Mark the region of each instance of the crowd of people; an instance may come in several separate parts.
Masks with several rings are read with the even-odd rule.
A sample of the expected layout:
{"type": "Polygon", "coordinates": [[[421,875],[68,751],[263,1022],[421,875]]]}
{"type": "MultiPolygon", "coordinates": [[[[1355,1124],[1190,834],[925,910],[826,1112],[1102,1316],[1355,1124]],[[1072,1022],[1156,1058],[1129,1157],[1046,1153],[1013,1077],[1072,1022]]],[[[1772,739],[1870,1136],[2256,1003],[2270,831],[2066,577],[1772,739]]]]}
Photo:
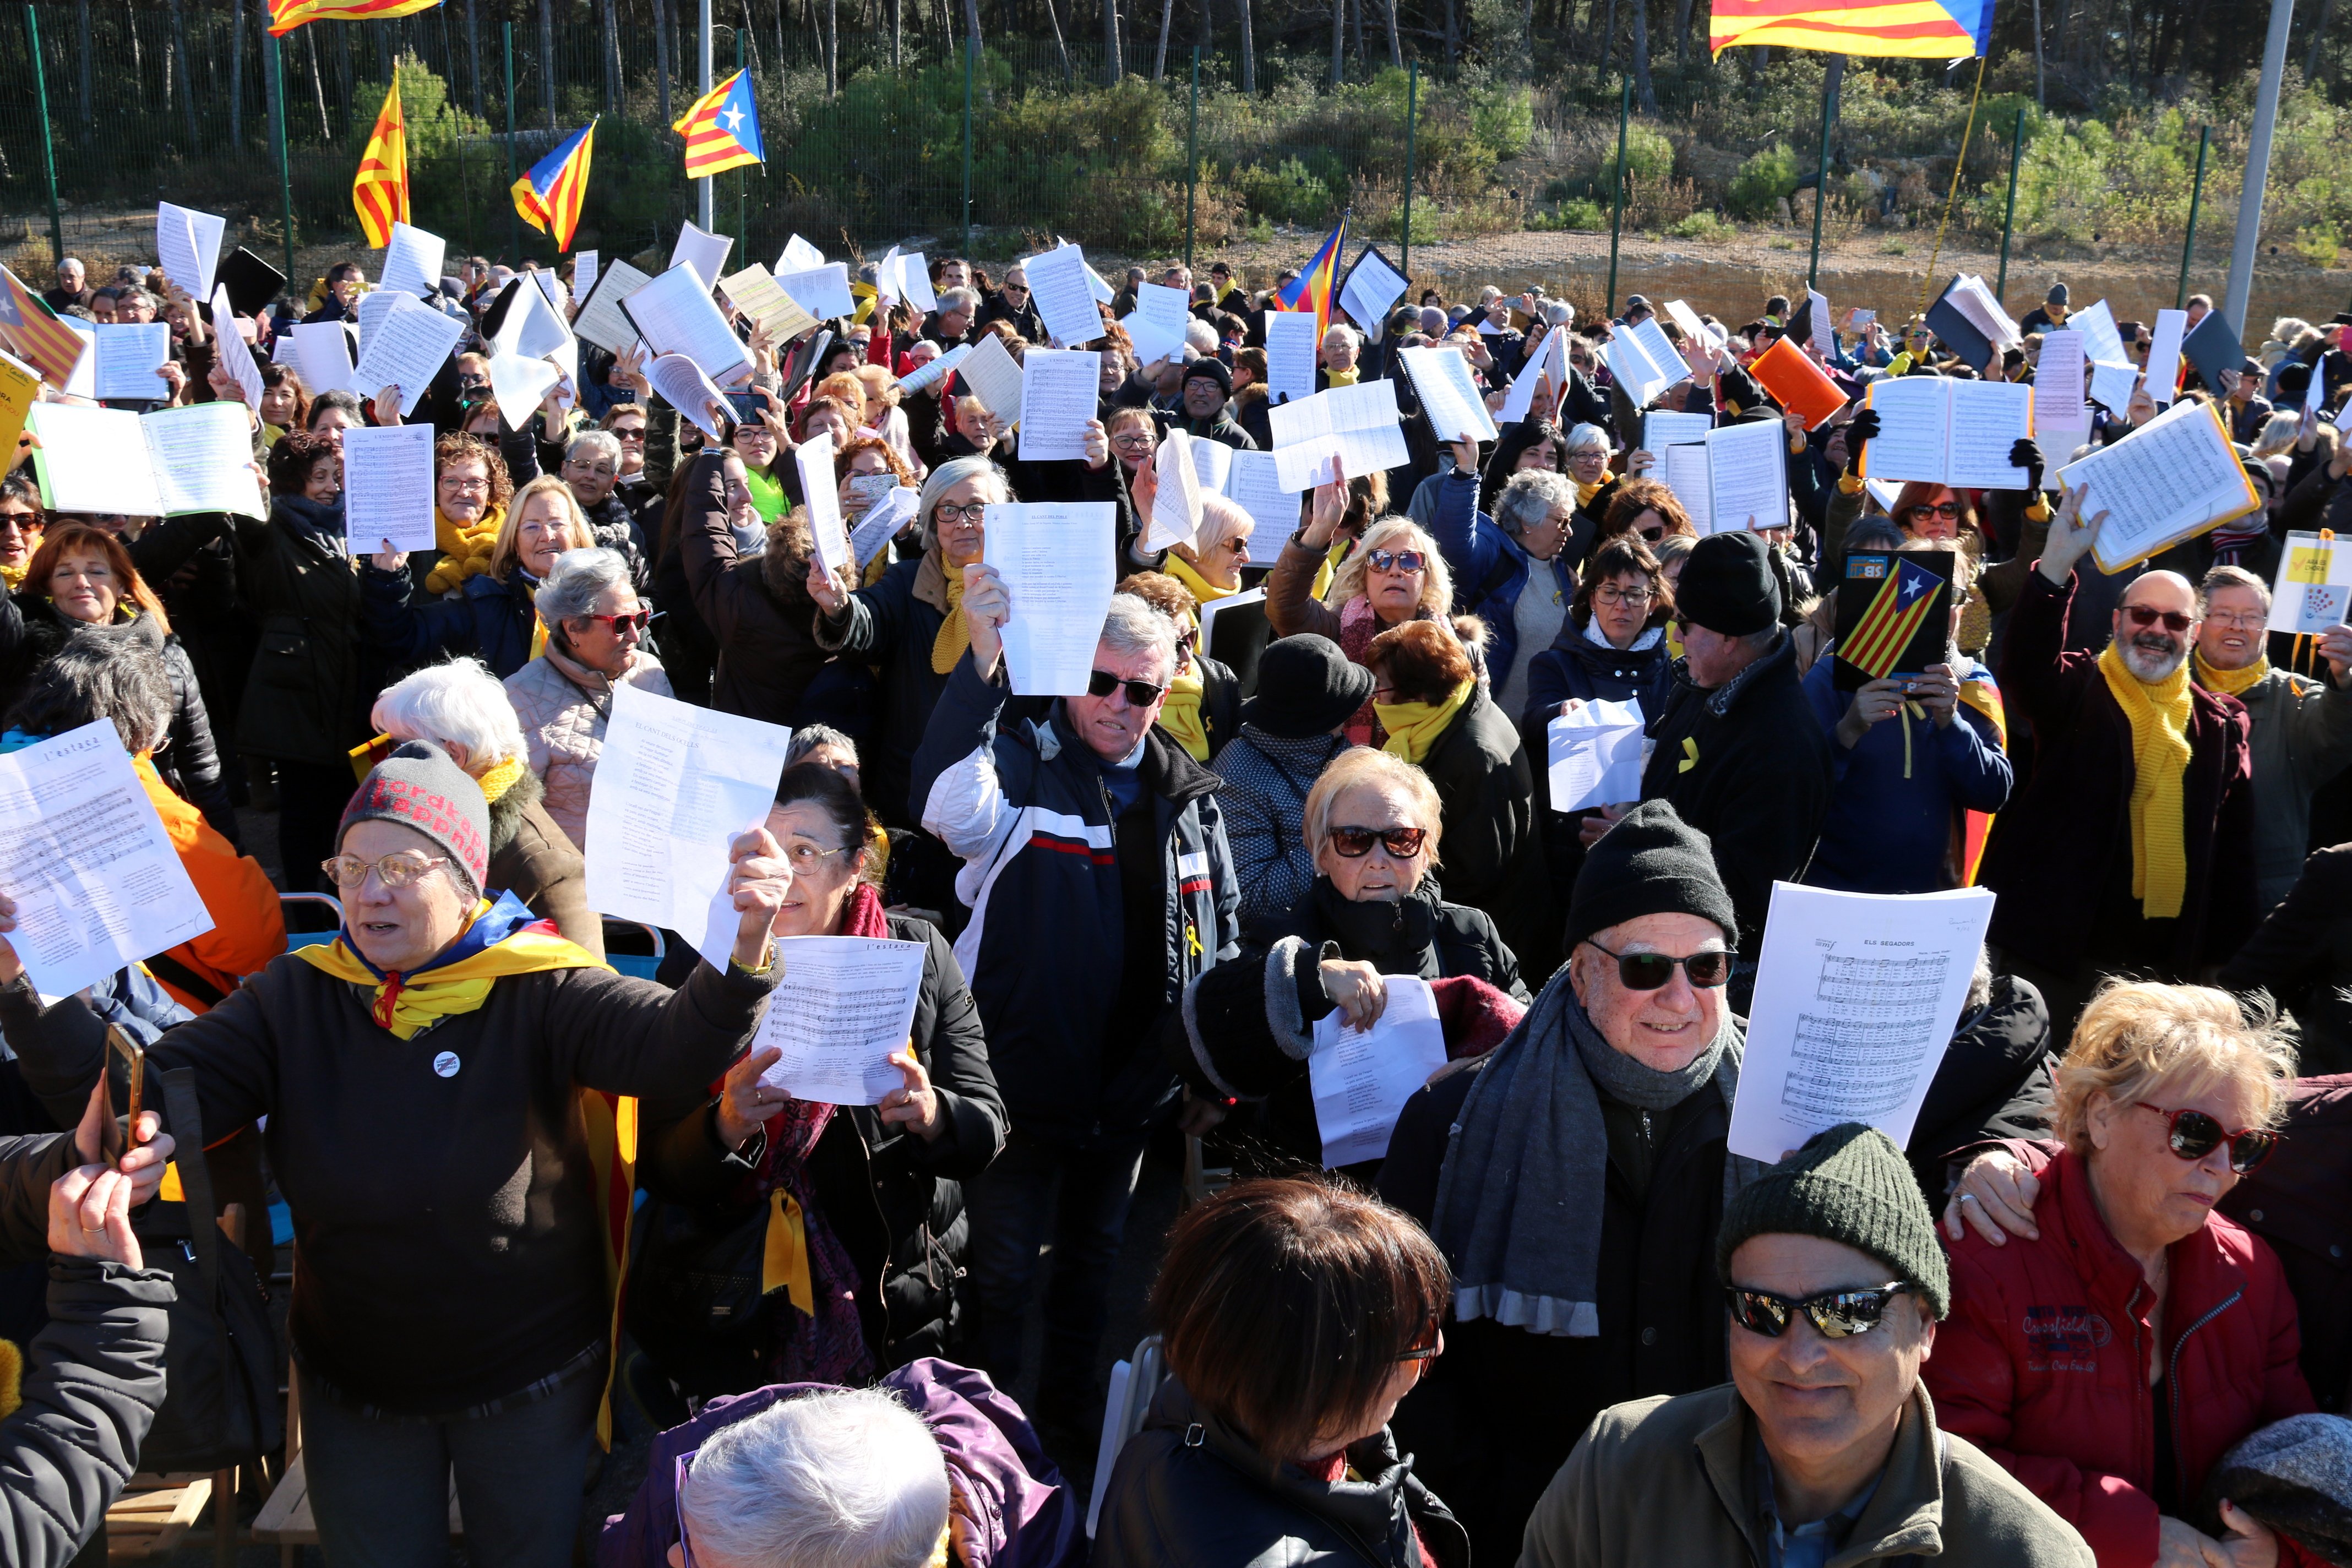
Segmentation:
{"type": "Polygon", "coordinates": [[[163,1406],[163,1344],[208,1305],[149,1261],[182,1204],[239,1204],[254,1283],[284,1280],[308,1498],[330,1568],[442,1562],[453,1489],[473,1562],[567,1564],[598,1445],[632,1421],[657,1429],[643,1486],[593,1546],[610,1568],[814,1568],[1368,1561],[1390,1568],[1912,1561],[2186,1568],[2340,1561],[2352,1541],[2352,1294],[2345,1290],[2352,1054],[2352,626],[2296,638],[2266,630],[2285,536],[2352,518],[2352,455],[2326,410],[2352,392],[2344,328],[2285,321],[2218,386],[2141,387],[2061,452],[2019,440],[2020,489],[1867,483],[1874,383],[1922,375],[2029,383],[2072,304],[2063,284],[1981,363],[1913,322],[1828,330],[1777,296],[1742,322],[1627,299],[1604,320],[1536,290],[1420,295],[1321,333],[1315,387],[1393,382],[1408,462],[1308,488],[1286,535],[1218,494],[1174,544],[1153,527],[1165,442],[1273,448],[1266,322],[1283,305],[1227,265],[1129,269],[1088,342],[1049,340],[1024,269],[935,258],[929,311],[866,267],[814,360],[738,312],[749,383],[693,409],[656,395],[644,353],[591,346],[534,407],[499,405],[482,318],[518,288],[578,307],[553,274],[466,258],[427,302],[466,324],[425,394],[311,392],[280,344],[295,324],[356,321],[369,286],[352,262],[253,317],[219,318],[158,269],[96,289],[70,259],[47,298],[64,315],[173,323],[153,407],[247,398],[217,341],[234,331],[264,361],[249,455],[267,515],[73,516],[45,508],[29,433],[0,488],[0,752],[110,725],[205,904],[213,930],[73,996],[46,997],[0,940],[0,1255],[47,1273],[0,1302],[27,1361],[0,1431],[8,1563],[64,1563],[90,1550],[163,1406]],[[1991,890],[1990,937],[1906,1144],[1846,1122],[1768,1164],[1727,1146],[1774,886],[1876,894],[1991,890]],[[729,847],[730,953],[674,932],[656,978],[615,973],[587,877],[594,782],[622,687],[791,730],[772,807],[729,847]],[[891,1090],[869,1106],[794,1100],[754,1039],[794,937],[919,943],[921,985],[891,1090]],[[2181,399],[2215,404],[2262,506],[2116,573],[2100,570],[2101,496],[2043,479],[2181,399]],[[1024,610],[987,549],[992,510],[1013,502],[1105,502],[1116,578],[1083,694],[1016,690],[1007,642],[1024,610]],[[1310,1065],[1328,1020],[1370,1031],[1411,979],[1433,997],[1447,1061],[1408,1098],[1377,1158],[1330,1157],[1310,1065]],[[1122,1248],[1147,1159],[1181,1138],[1194,1172],[1148,1303],[1164,1376],[1097,1476],[1122,1248]],[[1040,458],[940,355],[984,342],[1098,352],[1098,404],[1077,458],[1040,458]],[[1779,428],[1787,513],[1696,524],[1643,434],[1655,412],[1779,428]],[[1837,589],[1856,552],[1936,559],[1952,591],[1924,668],[1840,679],[1837,589]],[[343,433],[405,422],[433,428],[435,549],[347,538],[343,433]],[[1554,803],[1549,727],[1592,704],[1633,702],[1644,727],[1639,785],[1620,801],[1554,803]],[[1531,372],[1534,395],[1492,441],[1434,426],[1401,350],[1456,353],[1493,414],[1531,372]],[[803,487],[827,472],[848,525],[907,490],[915,504],[870,563],[825,566],[803,487]],[[1605,345],[1654,318],[1685,363],[1646,405],[1612,374],[1605,345]],[[1782,407],[1750,367],[1790,340],[1845,397],[1826,417],[1782,407]],[[1123,321],[1149,283],[1192,297],[1182,347],[1145,362],[1123,321]],[[172,1089],[113,1140],[122,1036],[172,1089]],[[332,939],[288,950],[281,892],[338,900],[332,939]],[[1217,643],[1208,612],[1256,603],[1265,638],[1217,643]]]}

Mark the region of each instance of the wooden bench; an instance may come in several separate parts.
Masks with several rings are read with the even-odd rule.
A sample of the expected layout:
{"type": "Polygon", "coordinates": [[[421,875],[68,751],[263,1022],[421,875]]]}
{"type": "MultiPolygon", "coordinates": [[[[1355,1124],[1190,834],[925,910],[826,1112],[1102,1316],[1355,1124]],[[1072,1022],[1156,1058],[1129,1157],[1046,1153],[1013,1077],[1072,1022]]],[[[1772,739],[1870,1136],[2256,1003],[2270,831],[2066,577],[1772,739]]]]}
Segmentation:
{"type": "Polygon", "coordinates": [[[166,1475],[136,1473],[122,1494],[106,1513],[107,1553],[110,1564],[167,1558],[177,1549],[192,1527],[200,1521],[214,1495],[215,1479],[212,1474],[175,1473],[166,1475]]]}

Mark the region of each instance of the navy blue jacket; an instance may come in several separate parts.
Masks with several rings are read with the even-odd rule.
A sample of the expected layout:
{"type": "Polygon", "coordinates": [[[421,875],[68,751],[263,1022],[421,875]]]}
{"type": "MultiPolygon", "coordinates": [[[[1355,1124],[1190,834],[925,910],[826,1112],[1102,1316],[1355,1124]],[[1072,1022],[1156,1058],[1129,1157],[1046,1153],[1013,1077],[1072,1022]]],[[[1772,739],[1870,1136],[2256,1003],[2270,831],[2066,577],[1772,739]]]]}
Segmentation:
{"type": "Polygon", "coordinates": [[[1536,563],[1517,542],[1475,506],[1479,477],[1456,469],[1442,478],[1432,531],[1453,578],[1455,610],[1479,615],[1488,629],[1484,651],[1490,680],[1497,690],[1507,683],[1518,654],[1514,612],[1518,596],[1538,566],[1554,574],[1562,604],[1573,599],[1579,583],[1567,563],[1580,552],[1571,537],[1550,562],[1536,563]]]}
{"type": "Polygon", "coordinates": [[[536,617],[530,580],[518,568],[507,583],[484,574],[467,579],[457,598],[410,604],[410,569],[406,564],[389,574],[366,562],[361,566],[362,625],[368,641],[394,666],[411,669],[445,657],[478,655],[501,681],[530,662],[536,617]]]}
{"type": "Polygon", "coordinates": [[[1553,647],[1533,656],[1528,668],[1526,711],[1516,717],[1535,779],[1538,816],[1554,900],[1564,910],[1586,854],[1580,836],[1587,811],[1565,813],[1554,809],[1549,793],[1549,724],[1567,700],[1621,701],[1639,700],[1645,721],[1660,713],[1672,681],[1663,627],[1644,630],[1648,647],[1622,650],[1591,641],[1570,616],[1553,647]]]}

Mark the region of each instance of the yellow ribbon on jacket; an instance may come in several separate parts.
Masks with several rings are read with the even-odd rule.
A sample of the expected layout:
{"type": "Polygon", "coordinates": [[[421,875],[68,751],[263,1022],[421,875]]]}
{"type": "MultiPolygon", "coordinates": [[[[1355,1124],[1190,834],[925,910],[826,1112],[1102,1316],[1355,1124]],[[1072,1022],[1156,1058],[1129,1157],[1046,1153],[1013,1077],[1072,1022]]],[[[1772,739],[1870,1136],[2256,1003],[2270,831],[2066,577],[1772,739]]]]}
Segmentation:
{"type": "Polygon", "coordinates": [[[1171,685],[1157,722],[1196,760],[1204,763],[1209,759],[1208,739],[1202,712],[1204,681],[1196,666],[1176,676],[1171,685]]]}
{"type": "Polygon", "coordinates": [[[1164,558],[1164,570],[1190,592],[1198,605],[1203,605],[1241,593],[1240,587],[1224,588],[1210,584],[1194,566],[1171,549],[1164,558]]]}
{"type": "Polygon", "coordinates": [[[1342,533],[1332,542],[1311,585],[1310,596],[1320,603],[1325,599],[1339,566],[1345,559],[1355,542],[1342,533]]]}
{"type": "Polygon", "coordinates": [[[1389,735],[1381,750],[1418,765],[1423,761],[1470,697],[1475,686],[1475,677],[1462,680],[1446,699],[1437,703],[1415,702],[1374,705],[1375,717],[1389,735]]]}
{"type": "Polygon", "coordinates": [[[1685,773],[1696,768],[1700,758],[1695,738],[1686,736],[1681,741],[1685,755],[1677,763],[1677,773],[1685,773]]]}
{"type": "Polygon", "coordinates": [[[467,580],[488,571],[492,551],[505,515],[503,507],[490,506],[476,522],[465,526],[454,521],[436,505],[436,544],[443,557],[426,576],[426,590],[436,596],[457,588],[467,580]]]}
{"type": "Polygon", "coordinates": [[[2184,780],[2192,752],[2185,732],[2192,706],[2186,664],[2157,686],[2143,683],[2128,669],[2116,645],[2111,641],[2097,660],[2108,689],[2132,727],[2135,773],[2130,805],[2134,896],[2140,899],[2145,919],[2174,918],[2179,914],[2185,895],[2186,875],[2184,780]]]}
{"type": "Polygon", "coordinates": [[[2238,697],[2261,681],[2270,671],[2271,667],[2265,652],[2243,668],[2232,670],[2217,669],[2207,662],[2200,652],[2193,651],[2197,683],[2209,689],[2238,697]]]}
{"type": "MultiPolygon", "coordinates": [[[[555,934],[523,928],[465,958],[429,971],[412,983],[394,971],[381,978],[349,947],[346,937],[339,934],[333,942],[294,949],[296,955],[328,974],[369,989],[373,1020],[402,1040],[410,1039],[442,1019],[476,1011],[485,1004],[496,981],[506,976],[574,968],[609,968],[576,944],[555,934]]],[[[488,900],[478,900],[473,918],[478,921],[493,908],[488,900]]]]}
{"type": "Polygon", "coordinates": [[[813,1317],[815,1302],[803,1211],[795,1199],[780,1187],[771,1194],[771,1212],[765,1231],[761,1272],[762,1295],[783,1289],[793,1305],[813,1317]]]}
{"type": "Polygon", "coordinates": [[[947,601],[946,615],[934,642],[930,661],[933,673],[943,675],[950,672],[970,646],[969,627],[961,606],[964,589],[964,568],[949,563],[942,558],[940,563],[947,601]]]}

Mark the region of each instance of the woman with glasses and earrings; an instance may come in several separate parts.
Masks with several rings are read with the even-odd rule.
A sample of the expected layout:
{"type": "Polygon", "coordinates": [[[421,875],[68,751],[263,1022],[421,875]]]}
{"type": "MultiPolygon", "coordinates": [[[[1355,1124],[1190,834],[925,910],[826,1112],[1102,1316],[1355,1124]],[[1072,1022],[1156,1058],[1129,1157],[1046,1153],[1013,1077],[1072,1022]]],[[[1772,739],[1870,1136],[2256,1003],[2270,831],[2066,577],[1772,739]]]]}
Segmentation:
{"type": "Polygon", "coordinates": [[[562,552],[592,544],[589,529],[571,489],[560,478],[541,474],[516,493],[491,544],[487,573],[468,579],[452,599],[415,602],[410,594],[410,557],[391,550],[369,554],[361,572],[362,630],[392,668],[413,668],[437,658],[477,654],[501,679],[528,664],[544,634],[531,597],[562,552]]]}
{"type": "Polygon", "coordinates": [[[919,942],[925,947],[922,984],[908,1041],[887,1059],[892,1084],[873,1105],[836,1105],[797,1099],[767,1075],[782,1056],[779,1047],[759,1047],[729,1068],[716,1095],[683,1112],[647,1120],[639,1179],[661,1205],[646,1219],[647,1247],[630,1292],[631,1332],[679,1394],[699,1399],[782,1382],[864,1383],[919,1357],[944,1355],[958,1316],[967,1234],[961,1183],[985,1171],[1003,1144],[1008,1121],[990,1065],[981,1019],[951,946],[929,921],[884,912],[877,885],[865,804],[843,773],[805,762],[784,770],[766,825],[793,875],[770,931],[780,943],[801,937],[846,937],[919,942]],[[713,1311],[709,1273],[778,1256],[788,1234],[796,1261],[784,1283],[731,1312],[713,1311]]]}
{"type": "Polygon", "coordinates": [[[1442,1360],[1449,1271],[1430,1239],[1404,1215],[1330,1176],[1241,1182],[1185,1213],[1174,1228],[1150,1300],[1169,1369],[1141,1430],[1121,1451],[1104,1493],[1093,1555],[1099,1568],[1182,1563],[1190,1568],[1241,1568],[1255,1563],[1370,1563],[1376,1568],[1467,1568],[1470,1539],[1389,1430],[1390,1417],[1442,1360]]]}
{"type": "Polygon", "coordinates": [[[2317,1408],[2300,1365],[2296,1305],[2277,1255],[2215,1206],[2282,1142],[2273,1129],[2295,1071],[2294,1047],[2271,1016],[2214,988],[2114,981],[2084,1011],[2059,1070],[2053,1143],[2004,1142],[1969,1164],[1945,1212],[1954,1294],[1927,1377],[1942,1424],[1988,1451],[2087,1539],[2103,1568],[2316,1562],[2224,1498],[2216,1510],[2207,1481],[2224,1455],[2252,1431],[2317,1408]]]}
{"type": "Polygon", "coordinates": [[[1431,983],[1451,1059],[1477,1056],[1498,1043],[1523,1013],[1529,998],[1517,960],[1486,912],[1445,900],[1435,877],[1444,821],[1437,792],[1423,772],[1385,752],[1360,747],[1342,752],[1317,779],[1304,804],[1304,835],[1314,866],[1314,881],[1297,903],[1250,922],[1238,957],[1207,971],[1191,984],[1182,1015],[1189,1050],[1179,1062],[1196,1099],[1237,1103],[1220,1134],[1239,1163],[1271,1172],[1298,1163],[1324,1164],[1307,1070],[1316,1024],[1336,1011],[1358,1028],[1370,1028],[1387,1010],[1390,979],[1408,976],[1431,983]]]}
{"type": "Polygon", "coordinates": [[[1250,563],[1255,521],[1239,505],[1219,495],[1203,495],[1201,519],[1193,542],[1171,545],[1162,569],[1183,586],[1202,607],[1244,591],[1244,571],[1250,563]]]}

